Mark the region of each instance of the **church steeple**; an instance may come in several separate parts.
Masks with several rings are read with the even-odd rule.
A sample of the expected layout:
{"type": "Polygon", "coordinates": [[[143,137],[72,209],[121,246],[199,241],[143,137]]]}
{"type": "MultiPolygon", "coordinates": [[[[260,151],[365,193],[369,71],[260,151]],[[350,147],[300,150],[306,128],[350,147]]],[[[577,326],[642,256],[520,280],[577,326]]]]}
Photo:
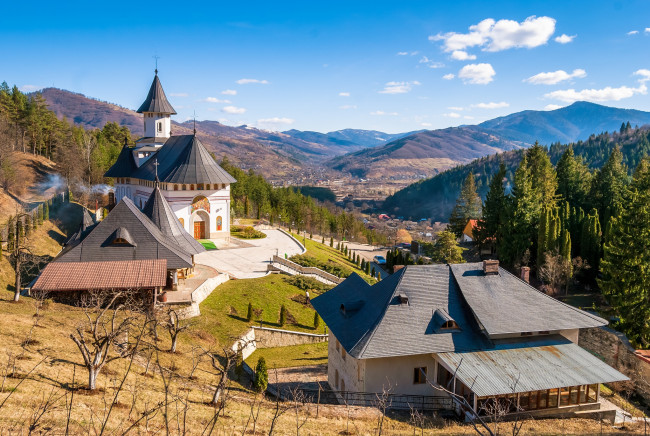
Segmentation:
{"type": "Polygon", "coordinates": [[[144,102],[137,111],[137,113],[142,113],[144,117],[144,137],[155,138],[155,142],[159,142],[164,143],[171,135],[171,121],[170,116],[177,113],[168,101],[158,76],[158,71],[156,67],[154,78],[148,94],[144,102]]]}

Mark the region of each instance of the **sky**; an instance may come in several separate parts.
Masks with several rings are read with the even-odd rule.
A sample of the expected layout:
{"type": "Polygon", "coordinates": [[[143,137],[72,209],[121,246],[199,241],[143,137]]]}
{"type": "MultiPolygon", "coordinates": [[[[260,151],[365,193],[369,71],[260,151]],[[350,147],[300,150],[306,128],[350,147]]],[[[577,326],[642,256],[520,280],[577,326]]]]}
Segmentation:
{"type": "Polygon", "coordinates": [[[161,83],[178,114],[174,120],[216,120],[229,125],[248,125],[271,130],[299,129],[325,132],[347,128],[372,129],[391,133],[473,124],[523,110],[552,110],[582,99],[610,106],[650,111],[650,1],[616,1],[414,1],[358,1],[296,2],[136,2],[12,2],[3,6],[4,19],[0,27],[0,79],[27,92],[54,86],[136,110],[143,101],[153,78],[156,55],[161,83]]]}

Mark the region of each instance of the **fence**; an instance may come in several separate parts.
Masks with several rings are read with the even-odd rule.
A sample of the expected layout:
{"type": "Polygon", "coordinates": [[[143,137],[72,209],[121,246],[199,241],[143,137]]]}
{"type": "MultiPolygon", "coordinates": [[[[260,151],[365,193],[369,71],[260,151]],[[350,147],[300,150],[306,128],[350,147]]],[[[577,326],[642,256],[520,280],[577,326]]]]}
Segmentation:
{"type": "Polygon", "coordinates": [[[334,275],[315,267],[305,267],[289,260],[280,257],[274,254],[271,264],[269,266],[269,270],[277,270],[285,272],[289,274],[293,273],[312,277],[323,283],[336,285],[340,283],[344,280],[334,275]]]}

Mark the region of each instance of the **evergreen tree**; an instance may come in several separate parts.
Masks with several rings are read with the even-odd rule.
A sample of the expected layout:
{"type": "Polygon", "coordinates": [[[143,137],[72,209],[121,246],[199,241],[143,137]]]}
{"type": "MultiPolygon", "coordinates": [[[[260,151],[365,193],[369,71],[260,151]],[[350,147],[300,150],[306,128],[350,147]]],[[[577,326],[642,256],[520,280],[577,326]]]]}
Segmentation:
{"type": "Polygon", "coordinates": [[[569,146],[559,159],[557,166],[557,172],[558,186],[557,193],[561,196],[573,206],[586,207],[588,200],[592,176],[591,172],[584,163],[582,158],[575,156],[573,147],[569,146]]]}
{"type": "Polygon", "coordinates": [[[284,304],[282,304],[280,310],[279,318],[279,322],[280,326],[285,327],[287,314],[286,315],[287,310],[284,304]]]}
{"type": "Polygon", "coordinates": [[[484,246],[491,240],[495,241],[500,239],[503,223],[504,211],[506,204],[506,199],[504,185],[504,180],[506,176],[506,168],[503,162],[500,163],[499,170],[494,176],[491,181],[484,205],[482,209],[482,218],[478,221],[476,231],[477,242],[480,246],[484,246]]]}
{"type": "Polygon", "coordinates": [[[344,255],[347,257],[348,253],[348,249],[346,245],[343,250],[344,255]]]}
{"type": "Polygon", "coordinates": [[[549,251],[549,243],[551,239],[550,237],[552,222],[551,224],[552,216],[552,210],[547,206],[541,210],[538,226],[537,263],[538,269],[542,265],[544,258],[544,253],[549,251]]]}
{"type": "Polygon", "coordinates": [[[381,281],[381,273],[379,270],[377,273],[377,280],[380,281],[381,281]]]}
{"type": "Polygon", "coordinates": [[[43,208],[42,204],[38,206],[37,211],[38,220],[38,224],[40,227],[43,223],[43,208]]]}
{"type": "Polygon", "coordinates": [[[26,214],[24,218],[25,222],[24,221],[25,235],[27,237],[29,237],[33,230],[33,226],[31,220],[31,215],[27,214],[26,214]]]}
{"type": "Polygon", "coordinates": [[[8,220],[7,239],[7,248],[8,252],[12,252],[14,250],[15,238],[15,226],[14,219],[11,215],[8,220]]]}
{"type": "Polygon", "coordinates": [[[565,228],[562,232],[562,235],[560,247],[560,254],[564,259],[567,263],[571,264],[571,239],[569,231],[565,228]]]}
{"type": "Polygon", "coordinates": [[[450,264],[455,263],[465,263],[462,254],[465,249],[459,246],[454,233],[447,231],[443,231],[438,234],[438,238],[433,247],[432,258],[433,262],[450,264]]]}
{"type": "Polygon", "coordinates": [[[49,207],[48,202],[45,202],[44,204],[43,217],[44,221],[50,220],[49,219],[49,207]]]}
{"type": "Polygon", "coordinates": [[[325,238],[323,235],[321,243],[322,244],[324,245],[325,243],[325,238]]]}
{"type": "Polygon", "coordinates": [[[365,271],[366,267],[366,263],[365,259],[362,259],[361,264],[361,270],[365,271]]]}
{"type": "Polygon", "coordinates": [[[370,275],[374,278],[375,276],[375,270],[374,265],[371,269],[370,275]]]}
{"type": "Polygon", "coordinates": [[[39,224],[38,219],[38,211],[36,210],[35,209],[32,213],[32,218],[33,230],[35,230],[37,229],[39,224]]]}
{"type": "Polygon", "coordinates": [[[599,284],[609,302],[616,310],[620,319],[618,327],[624,331],[629,339],[637,346],[645,349],[650,347],[650,164],[646,158],[640,163],[635,172],[625,204],[619,216],[612,218],[611,230],[604,248],[604,255],[601,266],[602,276],[599,284]]]}
{"type": "Polygon", "coordinates": [[[330,237],[330,247],[334,248],[332,247],[334,247],[334,242],[333,237],[330,237]]]}
{"type": "Polygon", "coordinates": [[[393,260],[393,254],[392,250],[388,250],[386,256],[386,267],[390,270],[392,269],[394,265],[393,260]]]}
{"type": "Polygon", "coordinates": [[[314,318],[313,323],[314,329],[318,329],[318,328],[320,324],[320,317],[318,313],[318,312],[315,311],[314,314],[314,318]]]}
{"type": "Polygon", "coordinates": [[[595,176],[591,187],[590,196],[592,206],[598,209],[601,222],[606,227],[610,218],[619,214],[622,209],[629,179],[627,173],[627,168],[623,163],[623,156],[619,147],[615,147],[607,161],[595,176]]]}
{"type": "Polygon", "coordinates": [[[247,312],[247,316],[246,318],[249,323],[252,320],[253,316],[253,307],[251,302],[249,302],[248,305],[247,312]]]}
{"type": "Polygon", "coordinates": [[[532,191],[535,202],[535,209],[534,214],[537,216],[543,205],[553,207],[556,205],[557,199],[556,194],[558,185],[556,172],[551,162],[548,154],[545,148],[537,142],[526,151],[526,160],[528,167],[531,180],[532,191]]]}
{"type": "Polygon", "coordinates": [[[268,372],[266,364],[264,357],[260,357],[256,365],[255,370],[255,375],[253,383],[253,387],[255,391],[260,392],[264,392],[268,385],[268,372]]]}
{"type": "Polygon", "coordinates": [[[481,216],[481,209],[482,207],[481,200],[477,193],[474,175],[470,172],[465,179],[459,196],[449,218],[449,226],[451,231],[455,233],[457,237],[461,236],[464,229],[470,219],[479,219],[481,216]]]}
{"type": "Polygon", "coordinates": [[[591,274],[595,275],[598,269],[599,262],[601,255],[601,232],[599,219],[597,211],[594,208],[591,213],[583,220],[582,236],[581,241],[581,257],[587,261],[591,268],[591,274]]]}

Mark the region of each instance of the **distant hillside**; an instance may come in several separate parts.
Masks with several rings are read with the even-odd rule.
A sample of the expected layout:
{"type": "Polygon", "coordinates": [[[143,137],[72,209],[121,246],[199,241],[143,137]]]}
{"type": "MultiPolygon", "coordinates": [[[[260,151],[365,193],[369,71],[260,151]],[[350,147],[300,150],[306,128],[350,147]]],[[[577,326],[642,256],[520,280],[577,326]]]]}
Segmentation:
{"type": "Polygon", "coordinates": [[[650,112],[609,107],[587,102],[576,102],[569,106],[551,111],[536,111],[528,110],[497,118],[481,123],[477,127],[516,141],[531,143],[538,141],[542,144],[549,145],[554,142],[567,143],[586,139],[592,134],[607,132],[618,131],[622,123],[630,122],[632,126],[638,125],[640,127],[650,123],[650,112]]]}
{"type": "Polygon", "coordinates": [[[366,148],[384,145],[394,140],[420,132],[421,131],[417,131],[393,134],[388,134],[380,131],[356,129],[347,129],[325,133],[309,131],[301,131],[293,129],[282,133],[309,142],[322,144],[334,149],[341,150],[341,154],[355,151],[366,148]]]}
{"type": "Polygon", "coordinates": [[[524,145],[492,134],[464,127],[424,131],[401,138],[381,147],[369,148],[330,160],[327,164],[333,169],[350,173],[356,176],[373,178],[382,177],[429,177],[458,164],[468,162],[475,158],[517,148],[524,145]]]}
{"type": "MultiPolygon", "coordinates": [[[[489,182],[498,169],[501,160],[507,165],[507,180],[511,181],[514,173],[522,157],[523,150],[515,150],[493,155],[477,159],[468,164],[455,167],[431,178],[414,183],[388,197],[381,208],[387,213],[416,219],[425,218],[446,222],[458,196],[462,182],[470,171],[474,174],[479,195],[484,198],[489,187],[489,182]]],[[[650,129],[646,127],[629,131],[622,134],[618,133],[604,134],[591,136],[587,141],[580,141],[572,144],[575,154],[581,156],[592,169],[600,168],[606,161],[616,145],[620,146],[624,157],[624,161],[631,173],[642,158],[650,155],[650,129]]],[[[548,151],[554,165],[569,145],[554,144],[548,151]]]]}

